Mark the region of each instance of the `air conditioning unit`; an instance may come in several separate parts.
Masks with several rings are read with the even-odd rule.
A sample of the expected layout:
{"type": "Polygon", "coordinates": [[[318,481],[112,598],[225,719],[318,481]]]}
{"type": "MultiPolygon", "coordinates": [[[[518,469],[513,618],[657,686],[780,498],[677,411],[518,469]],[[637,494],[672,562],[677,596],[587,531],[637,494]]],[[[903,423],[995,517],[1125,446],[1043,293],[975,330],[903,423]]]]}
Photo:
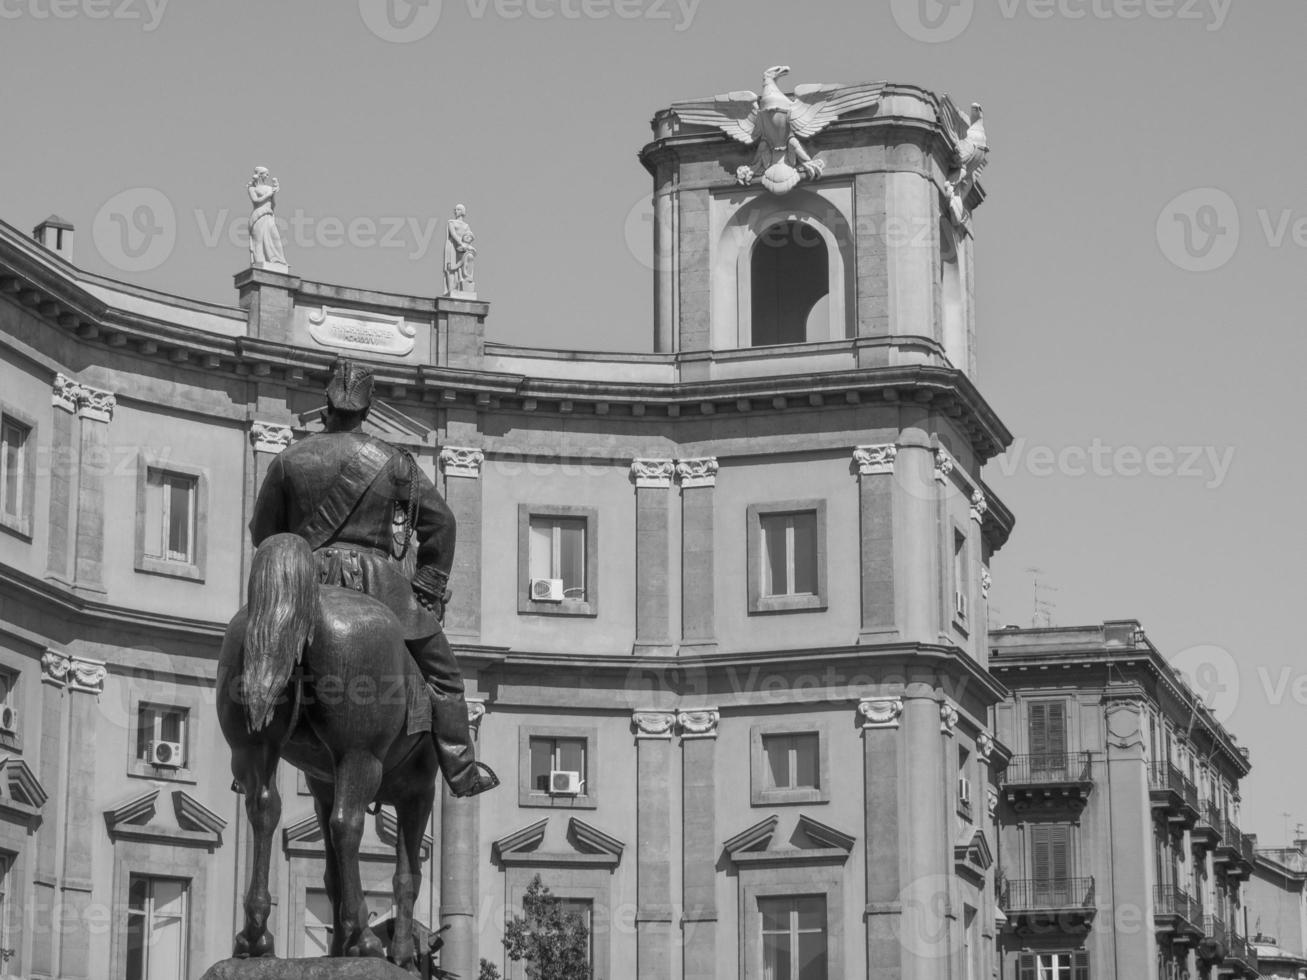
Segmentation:
{"type": "Polygon", "coordinates": [[[971,802],[971,787],[970,780],[966,777],[959,777],[958,782],[958,798],[960,803],[969,805],[971,802]]]}
{"type": "Polygon", "coordinates": [[[559,796],[576,796],[581,793],[583,781],[579,772],[571,771],[553,770],[550,774],[549,784],[550,795],[559,796]]]}
{"type": "Polygon", "coordinates": [[[533,601],[561,602],[564,598],[564,582],[560,579],[531,579],[530,584],[530,596],[533,601]]]}
{"type": "Polygon", "coordinates": [[[962,619],[966,619],[967,615],[967,595],[960,591],[955,591],[954,596],[954,610],[956,615],[962,619]]]}
{"type": "Polygon", "coordinates": [[[182,746],[179,742],[157,741],[149,742],[148,757],[150,764],[157,767],[180,768],[183,762],[182,746]]]}
{"type": "Polygon", "coordinates": [[[4,706],[0,711],[0,732],[12,734],[17,732],[18,726],[18,715],[15,708],[8,706],[4,706]]]}

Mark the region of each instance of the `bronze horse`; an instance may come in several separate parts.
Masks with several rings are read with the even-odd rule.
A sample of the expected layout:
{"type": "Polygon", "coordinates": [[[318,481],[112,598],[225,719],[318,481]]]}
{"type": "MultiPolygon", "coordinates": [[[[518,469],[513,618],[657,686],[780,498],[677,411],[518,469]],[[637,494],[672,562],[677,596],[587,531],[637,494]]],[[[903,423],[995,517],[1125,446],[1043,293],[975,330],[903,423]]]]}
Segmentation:
{"type": "Polygon", "coordinates": [[[231,750],[234,782],[243,793],[254,840],[251,877],[244,900],[245,921],[233,944],[235,957],[273,957],[273,938],[266,927],[271,905],[268,880],[272,841],[282,810],[275,778],[281,758],[306,773],[326,851],[325,887],[333,909],[332,956],[387,956],[382,944],[369,928],[357,861],[368,805],[393,804],[397,815],[396,866],[393,881],[396,915],[390,959],[411,973],[419,973],[412,926],[413,907],[421,881],[420,850],[423,832],[432,811],[439,770],[432,737],[426,733],[408,734],[404,699],[393,694],[420,680],[395,615],[378,600],[351,590],[319,584],[310,546],[298,535],[281,533],[265,540],[252,561],[247,603],[227,627],[218,668],[218,709],[220,725],[231,750]]]}

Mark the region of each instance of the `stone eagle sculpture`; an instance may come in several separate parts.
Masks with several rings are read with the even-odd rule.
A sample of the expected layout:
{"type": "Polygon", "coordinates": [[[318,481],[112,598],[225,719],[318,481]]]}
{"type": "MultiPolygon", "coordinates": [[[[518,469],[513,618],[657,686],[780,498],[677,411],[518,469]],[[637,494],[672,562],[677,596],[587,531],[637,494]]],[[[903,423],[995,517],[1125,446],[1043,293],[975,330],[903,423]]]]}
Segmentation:
{"type": "Polygon", "coordinates": [[[762,96],[749,91],[732,92],[710,99],[675,104],[672,109],[683,124],[718,128],[737,141],[757,149],[752,163],[737,168],[736,181],[746,187],[759,175],[764,188],[779,196],[788,192],[804,179],[815,180],[822,175],[825,163],[810,155],[800,140],[814,136],[843,115],[877,106],[885,83],[867,83],[849,86],[837,84],[809,84],[796,87],[793,98],[781,91],[776,80],[791,72],[788,66],[775,66],[764,71],[762,96]]]}
{"type": "Polygon", "coordinates": [[[988,161],[989,147],[981,103],[973,103],[969,121],[946,95],[941,103],[943,121],[956,140],[955,151],[955,168],[950,174],[945,186],[949,199],[950,210],[955,223],[961,227],[966,217],[965,199],[988,161]]]}

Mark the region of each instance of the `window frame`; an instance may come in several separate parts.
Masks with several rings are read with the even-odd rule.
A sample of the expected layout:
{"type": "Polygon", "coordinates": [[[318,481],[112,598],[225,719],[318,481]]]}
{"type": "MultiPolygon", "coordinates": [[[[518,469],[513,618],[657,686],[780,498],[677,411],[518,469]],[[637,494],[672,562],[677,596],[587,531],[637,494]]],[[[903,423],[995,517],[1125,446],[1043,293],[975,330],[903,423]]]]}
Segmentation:
{"type": "Polygon", "coordinates": [[[133,748],[136,761],[153,771],[159,768],[164,768],[171,771],[173,767],[156,767],[140,755],[139,748],[141,736],[143,732],[142,717],[146,712],[152,712],[151,729],[152,736],[157,736],[160,730],[163,717],[169,714],[176,714],[180,716],[179,727],[180,743],[182,747],[182,764],[174,769],[181,770],[189,769],[190,755],[190,736],[191,720],[189,707],[163,704],[148,701],[140,701],[137,706],[133,748]]]}
{"type": "Polygon", "coordinates": [[[829,605],[828,594],[827,501],[823,498],[803,499],[750,504],[747,508],[747,573],[748,611],[750,615],[758,615],[826,611],[829,605]],[[767,595],[764,591],[765,578],[763,568],[766,552],[763,528],[763,518],[785,514],[814,512],[816,520],[816,542],[817,592],[813,594],[785,595],[767,595]]]}
{"type": "Polygon", "coordinates": [[[949,540],[950,581],[953,588],[949,597],[950,619],[952,626],[964,636],[970,635],[973,604],[972,545],[968,528],[956,520],[951,520],[952,535],[949,540]],[[963,610],[958,609],[958,597],[962,599],[963,610]]]}
{"type": "Polygon", "coordinates": [[[22,753],[22,737],[24,714],[22,700],[18,690],[22,682],[23,672],[19,669],[0,661],[0,692],[4,692],[0,699],[0,708],[11,707],[18,712],[18,730],[12,733],[0,732],[0,748],[9,750],[18,754],[22,753]]]}
{"type": "MultiPolygon", "coordinates": [[[[0,528],[30,543],[33,537],[36,489],[36,451],[38,428],[35,418],[5,402],[0,402],[0,440],[3,440],[3,426],[9,422],[20,427],[26,432],[20,454],[22,470],[19,489],[20,499],[17,513],[13,515],[6,513],[3,500],[4,484],[0,481],[0,528]]],[[[3,446],[0,444],[0,467],[3,467],[3,446]]]]}
{"type": "Polygon", "coordinates": [[[207,748],[199,693],[187,686],[159,682],[141,682],[139,687],[134,686],[129,695],[127,757],[126,773],[129,777],[197,785],[198,779],[196,771],[191,768],[195,760],[200,759],[207,748]],[[174,769],[156,767],[137,756],[137,749],[141,728],[141,716],[144,709],[176,710],[184,713],[183,734],[183,766],[174,769]]]}
{"type": "Polygon", "coordinates": [[[523,615],[596,617],[598,613],[599,581],[598,512],[597,508],[562,505],[518,504],[518,614],[523,615]],[[558,602],[533,600],[530,594],[530,525],[532,518],[584,519],[585,523],[584,572],[586,599],[564,599],[558,602]]]}
{"type": "Polygon", "coordinates": [[[741,944],[743,948],[744,976],[754,978],[764,976],[761,922],[758,899],[822,895],[826,902],[827,974],[832,980],[844,976],[844,906],[845,870],[842,863],[821,862],[809,863],[799,859],[803,852],[799,851],[793,864],[775,865],[768,867],[739,867],[739,889],[741,944]]]}
{"type": "MultiPolygon", "coordinates": [[[[194,882],[191,878],[170,875],[129,872],[127,876],[127,900],[123,908],[123,916],[126,927],[124,933],[124,945],[123,976],[126,977],[127,953],[131,929],[130,925],[132,916],[139,914],[146,920],[147,937],[152,933],[154,887],[158,882],[182,883],[181,935],[180,962],[174,976],[182,977],[188,975],[191,957],[192,919],[192,894],[194,882]],[[131,908],[130,901],[133,879],[144,879],[148,884],[147,907],[138,913],[131,908]]],[[[151,971],[148,956],[145,965],[145,975],[138,980],[148,980],[151,971]]],[[[146,948],[152,947],[155,943],[147,938],[146,948]]]]}
{"type": "Polygon", "coordinates": [[[152,574],[204,583],[207,554],[208,470],[168,460],[156,460],[143,452],[138,455],[137,470],[137,507],[135,545],[135,570],[140,573],[152,574]],[[146,555],[146,514],[150,475],[152,471],[168,476],[182,477],[194,480],[194,509],[191,532],[194,544],[192,560],[188,562],[146,555]]]}
{"type": "Polygon", "coordinates": [[[763,970],[765,974],[767,964],[766,955],[768,930],[766,928],[761,906],[765,902],[784,902],[789,904],[787,929],[785,933],[790,956],[789,976],[797,976],[796,961],[800,948],[799,937],[805,933],[812,934],[815,930],[805,930],[800,927],[798,921],[798,902],[804,899],[816,899],[821,901],[823,912],[823,923],[819,934],[823,937],[827,963],[826,973],[829,979],[830,936],[829,932],[830,916],[825,893],[815,894],[771,895],[755,896],[755,903],[758,907],[763,970]]]}
{"type": "Polygon", "coordinates": [[[572,810],[577,809],[594,809],[598,807],[599,756],[598,755],[598,727],[547,726],[523,725],[519,727],[519,806],[524,807],[572,810]],[[586,768],[582,792],[576,796],[553,796],[534,787],[531,775],[531,743],[532,739],[565,739],[584,740],[586,768]]]}
{"type": "Polygon", "coordinates": [[[828,803],[830,799],[830,764],[829,737],[825,724],[818,721],[757,724],[750,728],[750,760],[751,806],[757,807],[828,803]],[[771,788],[768,784],[769,769],[764,748],[764,738],[771,735],[816,734],[818,747],[818,771],[819,787],[771,788]]]}

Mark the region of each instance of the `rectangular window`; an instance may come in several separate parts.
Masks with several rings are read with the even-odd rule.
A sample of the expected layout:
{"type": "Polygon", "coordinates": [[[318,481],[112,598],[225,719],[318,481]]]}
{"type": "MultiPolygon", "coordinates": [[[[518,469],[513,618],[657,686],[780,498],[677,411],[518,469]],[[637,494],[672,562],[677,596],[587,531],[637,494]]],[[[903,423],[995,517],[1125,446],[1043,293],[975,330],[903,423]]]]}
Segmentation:
{"type": "Polygon", "coordinates": [[[817,732],[762,735],[763,752],[766,760],[767,789],[820,789],[820,739],[817,732]]]}
{"type": "Polygon", "coordinates": [[[187,975],[187,956],[189,941],[187,906],[189,881],[133,875],[130,877],[127,915],[127,957],[126,980],[173,980],[187,975]]]}
{"type": "Polygon", "coordinates": [[[196,477],[150,468],[147,474],[144,515],[145,527],[144,554],[146,558],[192,565],[195,561],[195,540],[197,489],[198,481],[196,477]]]}
{"type": "Polygon", "coordinates": [[[1088,954],[1086,950],[1049,953],[1021,953],[1018,970],[1018,980],[1090,980],[1088,954]]]}
{"type": "Polygon", "coordinates": [[[1031,852],[1031,876],[1033,880],[1033,895],[1038,907],[1063,907],[1075,900],[1071,893],[1071,843],[1069,826],[1058,824],[1030,824],[1029,828],[1031,852]]]}
{"type": "Polygon", "coordinates": [[[1028,744],[1032,772],[1052,773],[1065,769],[1067,762],[1067,724],[1065,703],[1060,701],[1030,702],[1027,707],[1028,727],[1028,744]]]}
{"type": "Polygon", "coordinates": [[[587,938],[586,962],[588,966],[594,963],[594,943],[593,914],[594,902],[588,899],[558,898],[559,906],[564,917],[573,916],[579,919],[586,930],[587,938]]]}
{"type": "Polygon", "coordinates": [[[955,619],[964,624],[967,622],[970,591],[967,556],[967,539],[963,532],[955,528],[953,539],[953,566],[954,606],[953,613],[955,619]]]}
{"type": "Polygon", "coordinates": [[[554,795],[579,795],[585,791],[587,774],[587,739],[581,738],[532,737],[529,742],[531,785],[532,791],[554,795]],[[555,772],[576,773],[579,781],[578,793],[558,792],[563,787],[551,787],[551,777],[555,772]]]}
{"type": "Polygon", "coordinates": [[[761,921],[763,972],[764,980],[828,980],[827,921],[825,896],[759,897],[758,905],[761,921]]]}
{"type": "Polygon", "coordinates": [[[790,513],[771,513],[760,517],[763,540],[763,572],[764,596],[777,596],[816,595],[818,591],[818,551],[816,510],[790,513]]]}
{"type": "Polygon", "coordinates": [[[136,758],[150,765],[180,768],[186,765],[187,743],[186,734],[188,711],[183,708],[149,705],[141,705],[138,715],[136,758]]]}
{"type": "Polygon", "coordinates": [[[543,601],[551,598],[582,601],[586,599],[587,570],[586,565],[586,518],[580,517],[532,516],[529,523],[529,572],[532,583],[532,600],[543,601]],[[557,582],[557,591],[552,594],[537,591],[539,582],[557,582]]]}
{"type": "Polygon", "coordinates": [[[26,519],[29,507],[28,495],[29,440],[31,428],[6,415],[0,417],[0,514],[12,524],[21,523],[26,519]]]}

